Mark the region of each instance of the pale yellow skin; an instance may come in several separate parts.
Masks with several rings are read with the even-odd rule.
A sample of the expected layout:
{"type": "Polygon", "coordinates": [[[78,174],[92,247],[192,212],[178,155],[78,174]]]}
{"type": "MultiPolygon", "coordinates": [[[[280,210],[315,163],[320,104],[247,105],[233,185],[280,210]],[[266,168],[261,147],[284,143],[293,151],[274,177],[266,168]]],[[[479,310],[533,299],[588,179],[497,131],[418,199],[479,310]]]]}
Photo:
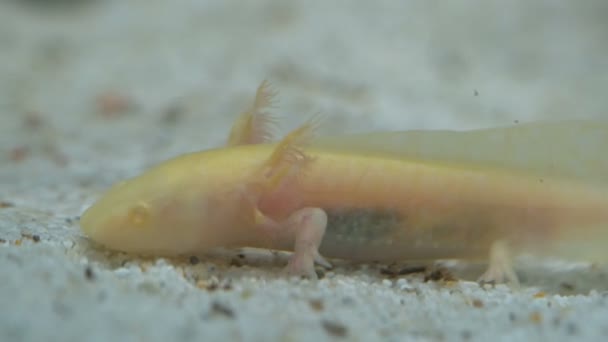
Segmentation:
{"type": "MultiPolygon", "coordinates": [[[[608,194],[603,173],[598,173],[596,160],[583,145],[576,158],[585,159],[579,163],[543,161],[552,149],[532,146],[524,150],[515,145],[524,144],[529,132],[548,138],[565,130],[592,133],[593,143],[606,143],[607,124],[577,122],[560,125],[544,124],[473,132],[409,132],[347,136],[313,140],[304,137],[315,127],[304,127],[276,143],[266,141],[266,130],[241,120],[235,124],[228,147],[185,155],[166,162],[134,178],[114,186],[81,217],[81,227],[92,239],[112,249],[143,254],[170,255],[198,253],[218,247],[255,247],[295,251],[287,270],[292,274],[314,276],[313,261],[329,266],[321,256],[366,261],[393,261],[419,259],[490,258],[490,267],[481,279],[487,281],[518,281],[509,264],[508,251],[546,253],[605,258],[603,246],[608,236],[608,194]],[[516,144],[499,143],[493,154],[483,155],[498,135],[507,136],[511,134],[518,139],[516,144]],[[594,168],[580,167],[581,162],[593,163],[594,168]],[[397,146],[405,141],[411,148],[397,146]]],[[[560,145],[565,149],[580,146],[573,142],[560,145]]],[[[246,119],[255,119],[256,112],[252,111],[246,119]]]]}

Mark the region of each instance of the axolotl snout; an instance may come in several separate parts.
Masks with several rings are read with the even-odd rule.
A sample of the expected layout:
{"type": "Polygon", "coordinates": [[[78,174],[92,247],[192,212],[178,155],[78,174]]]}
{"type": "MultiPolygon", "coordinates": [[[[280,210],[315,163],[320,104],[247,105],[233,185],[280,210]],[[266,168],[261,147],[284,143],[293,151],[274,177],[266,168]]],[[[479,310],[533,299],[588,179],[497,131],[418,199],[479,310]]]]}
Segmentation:
{"type": "Polygon", "coordinates": [[[152,255],[175,255],[200,252],[212,247],[221,246],[232,243],[238,226],[236,220],[242,215],[238,204],[226,190],[232,182],[230,178],[238,169],[232,168],[226,169],[216,168],[217,157],[222,158],[222,153],[210,153],[200,156],[193,154],[181,156],[141,175],[115,184],[91,207],[81,216],[81,225],[84,232],[94,240],[113,249],[152,255]]]}

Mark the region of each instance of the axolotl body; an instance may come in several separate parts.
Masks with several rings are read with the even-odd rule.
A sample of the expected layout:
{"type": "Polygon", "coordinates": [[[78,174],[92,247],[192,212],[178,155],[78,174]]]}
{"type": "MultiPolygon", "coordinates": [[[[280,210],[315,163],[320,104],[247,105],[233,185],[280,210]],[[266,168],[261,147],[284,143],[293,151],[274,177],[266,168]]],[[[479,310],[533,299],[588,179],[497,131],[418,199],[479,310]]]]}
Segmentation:
{"type": "Polygon", "coordinates": [[[254,103],[235,123],[225,147],[183,155],[163,163],[138,176],[115,185],[82,215],[81,226],[90,238],[112,249],[135,253],[167,256],[198,253],[218,247],[253,247],[294,251],[286,270],[291,274],[315,277],[314,262],[330,267],[324,257],[364,261],[386,261],[453,259],[489,259],[489,268],[479,279],[485,281],[517,281],[508,256],[513,252],[551,253],[604,261],[608,255],[604,250],[608,228],[608,193],[606,185],[608,165],[596,150],[608,147],[608,123],[597,121],[575,121],[522,124],[506,127],[468,131],[416,131],[355,134],[322,138],[313,136],[319,121],[312,119],[274,143],[270,133],[274,117],[266,111],[272,99],[266,82],[258,88],[254,103]]]}

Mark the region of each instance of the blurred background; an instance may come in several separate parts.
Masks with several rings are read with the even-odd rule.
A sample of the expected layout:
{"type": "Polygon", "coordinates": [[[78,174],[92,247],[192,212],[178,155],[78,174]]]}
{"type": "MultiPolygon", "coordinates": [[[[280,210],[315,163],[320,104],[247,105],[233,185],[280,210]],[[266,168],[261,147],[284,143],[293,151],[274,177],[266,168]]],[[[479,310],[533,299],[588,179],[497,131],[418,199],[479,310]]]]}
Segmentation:
{"type": "Polygon", "coordinates": [[[260,0],[256,1],[80,0],[5,0],[0,3],[0,85],[1,149],[3,157],[32,138],[22,126],[45,122],[54,128],[54,142],[66,149],[67,157],[82,158],[81,154],[100,152],[99,145],[128,155],[143,146],[153,146],[157,158],[222,143],[232,119],[242,110],[261,80],[268,79],[280,93],[279,111],[285,118],[286,127],[293,126],[315,112],[326,114],[325,134],[377,129],[441,128],[472,128],[545,118],[606,117],[605,89],[608,82],[608,2],[599,0],[581,2],[517,0],[502,4],[483,1],[353,1],[345,2],[260,0]]]}
{"type": "MultiPolygon", "coordinates": [[[[78,216],[109,185],[170,157],[223,144],[233,119],[248,105],[259,83],[266,78],[279,93],[277,110],[288,130],[318,111],[326,116],[323,134],[376,130],[479,128],[541,119],[608,118],[608,0],[417,1],[223,0],[0,0],[0,246],[0,282],[0,340],[106,341],[128,336],[135,340],[197,340],[201,337],[252,336],[251,340],[360,336],[364,341],[382,337],[435,339],[508,336],[524,340],[575,333],[593,340],[605,335],[606,302],[591,296],[546,298],[533,292],[474,291],[466,287],[434,289],[432,283],[385,279],[376,269],[351,269],[326,278],[318,287],[284,282],[277,267],[243,267],[240,263],[150,263],[92,248],[79,231],[78,216]],[[559,312],[552,318],[553,308],[569,307],[571,326],[559,312]],[[319,314],[330,320],[318,325],[319,314]]],[[[523,276],[565,293],[586,293],[605,286],[605,274],[559,265],[555,269],[572,273],[563,284],[544,269],[523,276]]]]}

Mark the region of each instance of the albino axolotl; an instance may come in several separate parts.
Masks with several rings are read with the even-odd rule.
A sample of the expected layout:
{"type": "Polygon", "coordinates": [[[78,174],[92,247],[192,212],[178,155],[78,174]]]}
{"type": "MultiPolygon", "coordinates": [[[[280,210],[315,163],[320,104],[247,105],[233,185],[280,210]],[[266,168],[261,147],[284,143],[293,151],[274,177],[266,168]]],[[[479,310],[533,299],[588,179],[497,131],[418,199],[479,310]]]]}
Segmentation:
{"type": "Polygon", "coordinates": [[[508,256],[513,253],[531,253],[578,257],[603,262],[608,258],[608,187],[608,123],[596,120],[529,123],[497,128],[465,131],[408,131],[342,135],[323,138],[314,136],[318,121],[310,120],[275,143],[271,133],[275,118],[267,110],[272,99],[265,81],[258,89],[254,103],[236,120],[225,147],[180,156],[165,162],[136,177],[115,185],[82,215],[81,227],[91,239],[111,249],[134,253],[167,256],[200,253],[218,247],[250,247],[294,251],[286,268],[289,274],[316,277],[314,263],[330,267],[324,257],[368,261],[391,261],[483,258],[490,262],[480,281],[518,281],[508,256]]]}

